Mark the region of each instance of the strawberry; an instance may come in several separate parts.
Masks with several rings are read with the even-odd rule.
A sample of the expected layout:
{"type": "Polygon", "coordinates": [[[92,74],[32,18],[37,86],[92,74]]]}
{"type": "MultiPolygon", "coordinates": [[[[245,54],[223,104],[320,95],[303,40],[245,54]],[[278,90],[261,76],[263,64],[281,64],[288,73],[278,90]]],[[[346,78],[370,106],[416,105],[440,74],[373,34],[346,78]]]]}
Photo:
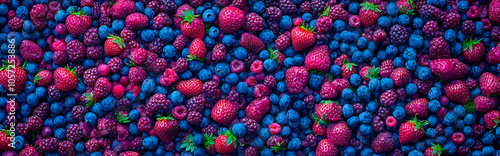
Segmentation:
{"type": "Polygon", "coordinates": [[[313,119],[314,119],[325,125],[329,122],[334,122],[340,120],[341,120],[342,114],[342,106],[338,105],[336,102],[329,100],[324,100],[320,102],[320,103],[317,107],[315,113],[314,115],[313,113],[313,119]]]}
{"type": "Polygon", "coordinates": [[[500,62],[500,47],[498,48],[497,49],[498,45],[497,44],[497,47],[492,47],[490,51],[487,54],[486,59],[488,63],[493,64],[499,64],[500,62]]]}
{"type": "Polygon", "coordinates": [[[173,118],[171,114],[166,117],[160,116],[157,120],[154,127],[154,131],[158,137],[163,143],[167,144],[171,142],[176,137],[177,137],[178,132],[180,131],[179,124],[176,119],[173,118]]]}
{"type": "Polygon", "coordinates": [[[305,25],[305,22],[301,24],[292,29],[291,34],[291,39],[293,48],[297,51],[301,51],[315,44],[315,33],[314,31],[315,27],[310,27],[307,25],[305,25]]]}
{"type": "Polygon", "coordinates": [[[322,99],[332,99],[336,97],[338,93],[337,92],[333,87],[332,81],[331,83],[329,79],[330,78],[325,78],[325,79],[321,87],[320,91],[320,95],[322,99]]]}
{"type": "Polygon", "coordinates": [[[329,53],[329,49],[327,45],[318,45],[320,46],[316,46],[309,52],[307,54],[304,61],[305,67],[311,70],[319,72],[326,72],[330,70],[331,63],[329,53]]]}
{"type": "Polygon", "coordinates": [[[431,69],[431,73],[435,76],[442,80],[454,80],[463,78],[467,73],[467,65],[466,65],[459,60],[457,59],[435,59],[430,62],[429,67],[431,69]]]}
{"type": "Polygon", "coordinates": [[[183,80],[179,82],[175,88],[176,89],[183,95],[186,96],[190,97],[195,96],[201,94],[201,92],[203,84],[200,80],[196,78],[194,78],[187,80],[183,80]]]}
{"type": "Polygon", "coordinates": [[[211,112],[211,116],[213,120],[219,123],[224,124],[228,124],[232,122],[236,117],[238,113],[238,109],[236,105],[230,101],[225,99],[221,99],[223,100],[219,100],[214,106],[211,112]]]}
{"type": "Polygon", "coordinates": [[[227,33],[232,33],[236,32],[242,28],[244,24],[245,16],[245,12],[240,9],[235,7],[229,6],[227,6],[221,10],[218,16],[218,22],[219,28],[222,32],[227,33]]]}
{"type": "Polygon", "coordinates": [[[231,130],[227,130],[224,132],[215,139],[214,143],[216,151],[220,154],[227,154],[232,152],[236,150],[237,145],[239,142],[237,138],[231,133],[231,130]]]}
{"type": "Polygon", "coordinates": [[[0,68],[0,84],[6,89],[10,92],[14,94],[21,93],[23,90],[27,80],[27,74],[24,68],[24,66],[17,66],[13,64],[15,60],[9,60],[9,62],[5,61],[2,61],[3,65],[0,68]],[[13,84],[12,80],[14,80],[13,84]]]}
{"type": "Polygon", "coordinates": [[[487,129],[493,129],[497,127],[500,123],[500,111],[496,110],[492,110],[488,112],[484,115],[484,123],[487,129]]]}
{"type": "Polygon", "coordinates": [[[106,38],[109,38],[105,41],[104,46],[104,51],[107,56],[115,56],[120,54],[125,50],[126,46],[126,45],[122,38],[121,37],[110,34],[111,35],[106,38]]]}
{"type": "Polygon", "coordinates": [[[464,42],[462,54],[467,62],[472,63],[478,62],[483,56],[485,52],[485,48],[483,43],[480,41],[483,39],[476,40],[478,39],[469,39],[464,42]]]}
{"type": "Polygon", "coordinates": [[[411,75],[408,69],[402,67],[394,70],[391,74],[390,78],[394,81],[394,85],[398,87],[405,87],[411,80],[411,75]]]}
{"type": "Polygon", "coordinates": [[[424,156],[441,156],[441,154],[446,150],[444,149],[438,144],[436,144],[432,143],[432,146],[427,148],[424,152],[424,156]]]}
{"type": "Polygon", "coordinates": [[[177,8],[177,9],[174,15],[173,14],[174,25],[178,28],[182,27],[181,26],[182,21],[181,23],[182,19],[183,21],[182,17],[182,12],[186,11],[187,10],[194,11],[194,10],[189,4],[185,4],[181,6],[177,8]]]}
{"type": "Polygon", "coordinates": [[[348,63],[346,59],[344,59],[343,64],[341,67],[341,74],[342,78],[346,79],[350,79],[350,78],[352,75],[357,73],[356,67],[354,67],[358,65],[354,63],[348,63]]]}
{"type": "Polygon", "coordinates": [[[261,39],[254,35],[250,33],[244,32],[244,34],[243,32],[239,41],[239,46],[244,48],[251,53],[255,53],[254,54],[261,52],[264,49],[265,45],[261,39]]]}
{"type": "Polygon", "coordinates": [[[70,14],[66,19],[65,24],[66,22],[66,27],[69,33],[73,36],[78,36],[82,34],[91,27],[91,17],[86,15],[83,11],[83,8],[81,11],[77,12],[76,13],[73,9],[71,12],[71,16],[70,14]]]}
{"type": "Polygon", "coordinates": [[[374,78],[379,79],[380,79],[379,72],[380,74],[380,67],[374,67],[366,66],[362,68],[359,73],[361,76],[361,77],[364,81],[368,81],[374,78]]]}
{"type": "Polygon", "coordinates": [[[77,88],[76,87],[78,83],[78,78],[74,70],[76,69],[70,69],[66,67],[67,68],[58,67],[54,72],[53,79],[54,77],[54,83],[59,90],[64,91],[69,91],[75,88],[77,88]]]}
{"type": "Polygon", "coordinates": [[[399,139],[401,144],[403,145],[412,143],[417,141],[424,136],[424,126],[428,124],[428,121],[423,120],[423,121],[418,120],[415,116],[413,119],[406,122],[402,123],[399,129],[399,139]]]}
{"type": "Polygon", "coordinates": [[[38,72],[34,79],[34,83],[32,84],[38,84],[38,86],[45,86],[52,82],[53,78],[53,77],[52,73],[48,70],[43,70],[39,72],[38,72]]]}
{"type": "Polygon", "coordinates": [[[203,19],[198,15],[194,15],[193,11],[191,10],[186,10],[182,12],[182,16],[179,16],[182,18],[180,30],[181,29],[182,34],[188,37],[200,39],[204,39],[203,38],[205,34],[205,26],[203,22],[203,19]]]}
{"type": "Polygon", "coordinates": [[[481,76],[479,80],[480,84],[479,86],[482,93],[487,96],[500,93],[500,78],[499,78],[491,73],[487,72],[484,72],[481,76]]]}
{"type": "Polygon", "coordinates": [[[327,130],[327,134],[328,140],[337,146],[347,146],[350,140],[351,136],[351,130],[345,121],[338,121],[338,122],[331,124],[328,125],[327,130]]]}
{"type": "Polygon", "coordinates": [[[320,136],[328,135],[327,134],[327,127],[322,125],[322,124],[318,122],[314,122],[313,125],[312,129],[315,135],[320,136]]]}
{"type": "Polygon", "coordinates": [[[418,98],[405,105],[405,112],[406,112],[408,116],[415,116],[420,119],[425,118],[429,115],[429,111],[428,106],[429,101],[425,98],[418,98]]]}
{"type": "Polygon", "coordinates": [[[373,141],[371,147],[372,148],[374,153],[383,153],[392,151],[395,147],[395,142],[391,133],[389,132],[381,132],[383,133],[379,133],[373,141]]]}
{"type": "Polygon", "coordinates": [[[316,156],[337,156],[338,154],[338,150],[336,146],[327,139],[323,139],[318,143],[316,151],[316,156]]]}
{"type": "Polygon", "coordinates": [[[112,88],[112,86],[108,79],[105,77],[101,77],[97,79],[95,84],[94,86],[94,90],[90,93],[85,93],[82,95],[84,98],[86,102],[87,100],[86,106],[90,108],[95,102],[98,102],[103,99],[108,95],[112,88]]]}
{"type": "Polygon", "coordinates": [[[42,156],[42,154],[33,146],[29,146],[25,148],[19,153],[19,156],[42,156]]]}
{"type": "Polygon", "coordinates": [[[283,66],[284,65],[284,61],[286,58],[286,56],[282,53],[277,50],[273,50],[272,48],[268,48],[268,51],[270,55],[269,58],[275,61],[279,66],[283,66]]]}
{"type": "Polygon", "coordinates": [[[309,73],[305,67],[301,67],[295,66],[294,67],[288,68],[285,75],[286,76],[286,80],[285,80],[288,91],[289,92],[293,94],[299,93],[303,90],[309,79],[309,73]]]}
{"type": "Polygon", "coordinates": [[[0,152],[6,151],[7,150],[11,148],[13,141],[14,143],[14,137],[16,135],[11,133],[15,133],[9,130],[3,129],[0,132],[0,152]]]}
{"type": "Polygon", "coordinates": [[[401,12],[408,15],[413,15],[414,13],[415,6],[414,1],[415,0],[398,0],[396,4],[398,7],[400,11],[401,12]]]}
{"type": "Polygon", "coordinates": [[[195,38],[189,47],[188,53],[189,51],[188,60],[198,60],[202,61],[205,59],[207,52],[207,50],[205,44],[201,39],[197,38],[195,38]]]}
{"type": "Polygon", "coordinates": [[[359,5],[362,7],[359,11],[359,16],[361,24],[365,27],[368,27],[376,23],[380,15],[379,16],[379,12],[381,12],[381,10],[377,8],[380,6],[367,2],[365,2],[359,5]]]}
{"type": "Polygon", "coordinates": [[[469,101],[470,96],[470,92],[467,85],[464,81],[458,80],[456,81],[454,81],[446,85],[444,89],[445,91],[446,96],[452,101],[460,104],[464,104],[469,101]]]}
{"type": "Polygon", "coordinates": [[[488,12],[488,16],[490,20],[491,21],[496,23],[500,23],[500,7],[497,6],[500,6],[500,0],[492,0],[489,4],[488,12]]]}
{"type": "Polygon", "coordinates": [[[493,97],[479,96],[475,98],[473,102],[474,106],[474,110],[485,113],[496,108],[497,106],[497,99],[493,97]]]}
{"type": "Polygon", "coordinates": [[[134,1],[128,0],[118,0],[120,1],[116,1],[116,3],[111,6],[111,16],[115,19],[120,19],[124,18],[128,15],[134,12],[135,12],[135,5],[134,1]]]}
{"type": "Polygon", "coordinates": [[[22,57],[27,61],[37,62],[38,63],[42,61],[44,53],[41,47],[37,44],[29,40],[23,40],[20,45],[20,46],[19,50],[22,57]]]}
{"type": "Polygon", "coordinates": [[[258,122],[260,122],[263,118],[271,109],[271,105],[270,100],[268,96],[266,96],[253,100],[250,104],[249,103],[245,109],[246,116],[258,122]]]}

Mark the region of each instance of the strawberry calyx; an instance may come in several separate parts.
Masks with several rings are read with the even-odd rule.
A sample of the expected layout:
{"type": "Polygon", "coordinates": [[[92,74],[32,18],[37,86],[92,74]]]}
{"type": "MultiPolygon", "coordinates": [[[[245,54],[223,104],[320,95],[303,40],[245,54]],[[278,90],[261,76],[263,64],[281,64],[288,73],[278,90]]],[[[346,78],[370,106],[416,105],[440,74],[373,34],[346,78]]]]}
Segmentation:
{"type": "Polygon", "coordinates": [[[314,121],[322,126],[326,126],[328,123],[326,120],[326,116],[327,115],[323,114],[321,119],[317,117],[317,116],[314,112],[312,115],[312,118],[314,121]]]}
{"type": "Polygon", "coordinates": [[[210,149],[210,145],[211,145],[215,144],[214,140],[218,137],[213,136],[213,132],[212,134],[211,132],[209,136],[206,132],[203,136],[204,136],[204,148],[206,149],[210,149]]]}
{"type": "Polygon", "coordinates": [[[119,113],[115,113],[117,118],[117,121],[120,123],[129,123],[130,121],[130,119],[128,115],[126,114],[122,114],[121,111],[119,113]]]}
{"type": "Polygon", "coordinates": [[[89,101],[86,103],[86,107],[89,108],[93,106],[94,103],[95,105],[95,99],[93,95],[93,93],[87,94],[88,93],[84,93],[83,96],[84,96],[86,101],[89,101]]]}
{"type": "Polygon", "coordinates": [[[9,135],[14,132],[9,131],[6,129],[1,129],[0,132],[5,132],[5,136],[11,136],[9,135]]]}
{"type": "Polygon", "coordinates": [[[226,142],[226,146],[230,146],[233,142],[237,142],[233,144],[235,148],[237,147],[237,143],[240,143],[241,144],[237,138],[231,133],[231,129],[227,130],[220,135],[223,135],[227,137],[226,142]]]}
{"type": "Polygon", "coordinates": [[[125,62],[125,66],[126,65],[129,67],[139,66],[138,63],[137,65],[133,59],[128,60],[130,61],[123,61],[125,62]]]}
{"type": "Polygon", "coordinates": [[[306,31],[311,32],[314,34],[317,32],[314,31],[315,27],[304,24],[306,23],[304,21],[303,23],[299,25],[299,27],[306,31]]]}
{"type": "Polygon", "coordinates": [[[83,9],[79,10],[81,11],[76,12],[76,11],[73,7],[72,10],[70,12],[71,15],[75,15],[79,17],[84,16],[88,15],[83,11],[83,9]]]}
{"type": "Polygon", "coordinates": [[[279,63],[281,62],[277,59],[279,55],[278,52],[278,50],[273,50],[270,46],[268,49],[269,54],[269,58],[273,60],[277,63],[279,63]]]}
{"type": "Polygon", "coordinates": [[[372,68],[368,69],[369,74],[365,77],[367,77],[371,80],[372,79],[380,79],[380,76],[378,75],[381,71],[380,72],[380,67],[377,67],[373,66],[372,68]]]}
{"type": "Polygon", "coordinates": [[[4,70],[4,69],[8,71],[8,69],[9,71],[12,66],[13,68],[13,64],[15,69],[15,67],[14,62],[9,62],[5,60],[2,60],[2,66],[0,67],[0,71],[4,70]]]}
{"type": "Polygon", "coordinates": [[[77,75],[75,71],[76,68],[71,68],[68,66],[67,66],[63,68],[67,70],[79,80],[77,81],[81,81],[79,77],[77,75]]]}
{"type": "Polygon", "coordinates": [[[116,36],[112,34],[108,34],[110,35],[106,38],[111,39],[113,39],[113,42],[118,44],[119,48],[121,49],[126,48],[126,45],[122,38],[120,36],[116,36]]]}
{"type": "Polygon", "coordinates": [[[464,106],[468,113],[469,112],[470,113],[475,111],[475,107],[474,103],[472,99],[470,99],[466,104],[465,102],[464,106]]]}
{"type": "Polygon", "coordinates": [[[367,10],[367,9],[377,12],[382,12],[380,11],[382,10],[378,9],[379,5],[375,5],[371,3],[367,2],[365,2],[360,5],[361,6],[363,7],[362,10],[367,10]]]}
{"type": "Polygon", "coordinates": [[[418,120],[416,116],[416,114],[414,118],[411,118],[413,119],[408,121],[416,126],[415,127],[414,131],[418,131],[420,129],[426,133],[424,127],[424,126],[429,124],[429,122],[425,120],[418,120]]]}
{"type": "Polygon", "coordinates": [[[436,155],[441,156],[441,154],[445,149],[443,148],[438,144],[431,143],[432,145],[431,149],[432,148],[433,149],[432,154],[434,155],[438,154],[436,155]]]}
{"type": "Polygon", "coordinates": [[[184,20],[181,21],[181,23],[187,22],[187,24],[191,24],[190,23],[195,20],[194,19],[195,17],[199,17],[199,15],[195,15],[193,11],[191,10],[186,10],[182,12],[182,15],[177,15],[184,20]]]}
{"type": "Polygon", "coordinates": [[[197,147],[194,145],[192,133],[191,135],[190,133],[182,143],[180,147],[181,148],[185,148],[186,151],[193,152],[197,147]]]}
{"type": "Polygon", "coordinates": [[[167,115],[169,116],[158,115],[157,121],[166,120],[174,120],[173,116],[172,115],[172,114],[167,115]]]}
{"type": "Polygon", "coordinates": [[[357,64],[353,63],[348,63],[346,58],[345,60],[344,58],[343,63],[343,64],[347,66],[345,67],[349,70],[352,70],[353,66],[357,66],[357,64]]]}
{"type": "Polygon", "coordinates": [[[467,50],[471,50],[472,52],[473,48],[473,45],[477,44],[483,39],[467,39],[464,43],[464,51],[467,50]]]}
{"type": "Polygon", "coordinates": [[[276,144],[279,146],[271,146],[271,151],[276,152],[274,153],[279,153],[281,151],[289,150],[285,147],[284,146],[284,140],[283,142],[276,144]]]}
{"type": "Polygon", "coordinates": [[[329,16],[330,9],[330,5],[328,5],[321,15],[322,16],[329,16]]]}
{"type": "Polygon", "coordinates": [[[204,61],[206,59],[204,58],[198,58],[197,59],[196,54],[190,54],[186,56],[188,57],[187,60],[189,61],[196,60],[200,61],[204,61]]]}

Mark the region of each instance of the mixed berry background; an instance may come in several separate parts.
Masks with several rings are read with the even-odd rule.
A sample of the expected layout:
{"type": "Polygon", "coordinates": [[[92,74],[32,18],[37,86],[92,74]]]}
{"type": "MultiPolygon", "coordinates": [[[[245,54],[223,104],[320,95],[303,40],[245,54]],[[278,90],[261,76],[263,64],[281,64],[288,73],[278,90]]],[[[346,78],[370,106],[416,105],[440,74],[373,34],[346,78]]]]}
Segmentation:
{"type": "Polygon", "coordinates": [[[200,156],[205,155],[272,156],[356,156],[439,156],[443,155],[478,156],[500,155],[500,77],[500,0],[189,0],[62,0],[58,1],[38,0],[0,0],[0,130],[0,151],[3,156],[139,156],[200,156]]]}

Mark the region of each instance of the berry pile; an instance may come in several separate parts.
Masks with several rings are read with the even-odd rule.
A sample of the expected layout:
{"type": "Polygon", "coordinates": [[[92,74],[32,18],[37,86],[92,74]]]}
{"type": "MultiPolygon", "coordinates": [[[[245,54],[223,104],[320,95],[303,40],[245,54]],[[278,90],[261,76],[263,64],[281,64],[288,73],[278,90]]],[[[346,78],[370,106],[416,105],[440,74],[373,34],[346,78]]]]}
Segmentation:
{"type": "Polygon", "coordinates": [[[500,43],[500,0],[194,0],[63,0],[59,1],[37,0],[0,0],[0,130],[0,150],[3,156],[79,155],[102,156],[176,156],[183,155],[298,156],[375,155],[379,156],[500,155],[500,43]]]}

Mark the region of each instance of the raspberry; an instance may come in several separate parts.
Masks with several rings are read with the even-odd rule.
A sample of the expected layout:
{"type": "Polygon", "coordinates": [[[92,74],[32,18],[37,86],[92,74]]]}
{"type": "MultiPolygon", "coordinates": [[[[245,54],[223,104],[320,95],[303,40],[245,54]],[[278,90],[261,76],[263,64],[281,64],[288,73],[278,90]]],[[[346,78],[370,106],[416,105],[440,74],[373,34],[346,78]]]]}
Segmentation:
{"type": "Polygon", "coordinates": [[[125,29],[122,30],[120,34],[120,35],[124,42],[128,42],[133,41],[136,37],[136,35],[134,31],[130,30],[125,28],[125,29]]]}
{"type": "MultiPolygon", "coordinates": [[[[154,21],[153,26],[153,28],[157,30],[159,30],[163,28],[163,27],[170,26],[173,24],[172,21],[168,15],[164,13],[159,13],[155,18],[154,16],[153,23],[154,21]]],[[[152,2],[154,2],[153,0],[152,2]]]]}
{"type": "Polygon", "coordinates": [[[243,155],[248,156],[256,156],[258,155],[258,151],[255,147],[250,145],[251,146],[248,146],[245,150],[245,154],[243,155]]]}
{"type": "Polygon", "coordinates": [[[100,59],[103,55],[104,50],[103,50],[102,46],[91,46],[86,48],[86,54],[87,58],[94,59],[100,59]]]}
{"type": "Polygon", "coordinates": [[[50,106],[47,102],[43,102],[41,103],[37,106],[33,112],[33,115],[37,116],[43,119],[44,118],[48,115],[48,113],[50,110],[50,106]]]}
{"type": "Polygon", "coordinates": [[[206,104],[206,98],[201,94],[197,96],[195,96],[193,97],[188,100],[186,104],[188,111],[196,111],[202,113],[206,104]]]}
{"type": "Polygon", "coordinates": [[[83,83],[86,85],[91,87],[95,85],[96,82],[99,77],[99,75],[97,67],[92,68],[88,69],[84,72],[83,80],[83,83]]]}
{"type": "Polygon", "coordinates": [[[490,32],[491,38],[491,39],[496,41],[500,41],[500,26],[493,26],[493,27],[490,32]]]}
{"type": "Polygon", "coordinates": [[[246,117],[243,118],[239,121],[244,124],[246,127],[249,134],[255,134],[257,132],[259,124],[254,120],[250,118],[246,117]]]}
{"type": "Polygon", "coordinates": [[[49,137],[51,138],[47,138],[39,140],[36,141],[36,145],[38,145],[39,149],[44,152],[54,152],[58,150],[57,148],[58,148],[59,141],[58,139],[54,137],[49,137]]]}
{"type": "Polygon", "coordinates": [[[18,17],[15,17],[11,19],[8,22],[8,27],[13,30],[15,31],[19,31],[22,27],[23,23],[23,20],[22,19],[18,17]]]}
{"type": "Polygon", "coordinates": [[[67,130],[66,137],[68,140],[69,141],[74,142],[72,143],[78,142],[84,139],[85,137],[83,133],[83,129],[77,124],[72,124],[67,130]]]}
{"type": "MultiPolygon", "coordinates": [[[[326,3],[324,1],[320,0],[312,0],[311,4],[312,8],[313,11],[318,13],[322,12],[325,8],[326,7],[326,3]]],[[[331,9],[330,12],[332,11],[332,8],[329,9],[331,9]]]]}
{"type": "Polygon", "coordinates": [[[245,25],[246,30],[253,32],[259,32],[263,30],[264,28],[264,19],[257,14],[253,12],[248,14],[245,17],[246,24],[245,25]]]}
{"type": "Polygon", "coordinates": [[[338,20],[347,21],[348,17],[349,16],[347,11],[344,8],[344,7],[343,3],[340,3],[340,4],[332,6],[330,9],[329,14],[329,16],[333,21],[338,20]]]}
{"type": "Polygon", "coordinates": [[[148,117],[142,117],[138,120],[137,125],[138,129],[142,132],[146,132],[150,130],[152,126],[151,125],[151,119],[148,117]]]}
{"type": "Polygon", "coordinates": [[[58,152],[63,155],[76,155],[76,152],[74,146],[75,146],[74,143],[73,143],[69,141],[63,141],[58,144],[58,152]]]}
{"type": "Polygon", "coordinates": [[[91,28],[84,33],[84,44],[87,46],[96,46],[98,45],[100,40],[98,34],[98,29],[94,27],[92,28],[91,28]]]}
{"type": "Polygon", "coordinates": [[[311,3],[308,1],[304,1],[306,2],[301,3],[300,7],[300,11],[304,13],[312,13],[312,11],[313,11],[311,7],[311,3]]]}
{"type": "Polygon", "coordinates": [[[364,106],[359,103],[355,103],[354,105],[353,103],[353,107],[355,111],[355,114],[358,115],[364,110],[364,106]]]}
{"type": "Polygon", "coordinates": [[[114,57],[110,59],[107,64],[110,68],[110,71],[113,73],[119,73],[117,72],[121,71],[122,67],[123,67],[123,63],[119,57],[114,57]]]}
{"type": "Polygon", "coordinates": [[[422,30],[425,35],[436,36],[441,36],[445,33],[439,31],[439,27],[437,22],[435,21],[427,21],[425,25],[423,26],[422,30]]]}
{"type": "Polygon", "coordinates": [[[443,29],[455,29],[459,26],[461,17],[460,16],[459,14],[453,12],[448,14],[447,14],[444,21],[443,22],[443,29]]]}
{"type": "Polygon", "coordinates": [[[468,36],[472,36],[474,33],[475,29],[475,25],[473,21],[471,20],[467,20],[463,22],[462,25],[462,29],[464,34],[468,36]]]}
{"type": "Polygon", "coordinates": [[[58,89],[57,89],[55,85],[50,85],[47,90],[49,96],[52,100],[56,101],[60,100],[61,95],[61,91],[58,89]]]}
{"type": "Polygon", "coordinates": [[[88,112],[87,107],[80,105],[76,105],[78,106],[74,106],[72,110],[72,114],[75,119],[79,120],[83,120],[85,114],[88,112]]]}
{"type": "Polygon", "coordinates": [[[204,127],[201,132],[204,134],[209,134],[207,135],[214,134],[214,136],[217,132],[216,126],[215,128],[213,125],[207,125],[209,126],[204,127]]]}
{"type": "Polygon", "coordinates": [[[284,12],[282,13],[289,14],[294,14],[297,10],[296,5],[290,0],[279,0],[279,8],[284,12]]]}
{"type": "Polygon", "coordinates": [[[159,54],[161,53],[164,47],[165,45],[166,47],[166,43],[164,42],[159,38],[155,38],[153,41],[148,44],[148,47],[149,51],[154,53],[159,54]]]}

